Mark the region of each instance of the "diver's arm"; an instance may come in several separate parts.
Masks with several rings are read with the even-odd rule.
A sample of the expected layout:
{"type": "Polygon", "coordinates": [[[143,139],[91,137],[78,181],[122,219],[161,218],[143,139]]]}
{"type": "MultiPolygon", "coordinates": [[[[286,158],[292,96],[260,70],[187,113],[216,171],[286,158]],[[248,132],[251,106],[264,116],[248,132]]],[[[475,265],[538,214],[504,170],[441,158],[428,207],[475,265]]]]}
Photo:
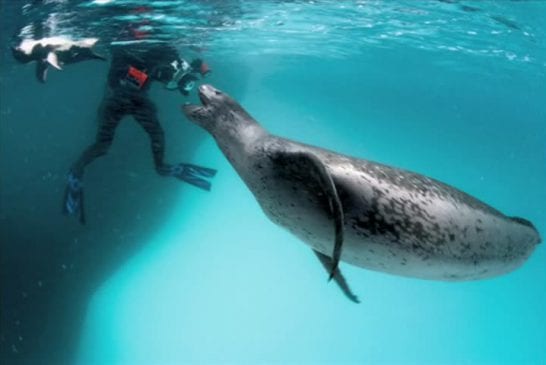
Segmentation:
{"type": "Polygon", "coordinates": [[[195,59],[190,63],[180,56],[175,48],[167,44],[163,44],[155,47],[148,52],[148,61],[152,66],[153,71],[152,74],[153,79],[164,84],[168,90],[174,90],[178,89],[181,94],[187,96],[194,87],[200,73],[203,78],[210,70],[206,64],[200,59],[195,59]]]}
{"type": "Polygon", "coordinates": [[[147,61],[150,65],[167,64],[180,59],[178,52],[172,45],[168,44],[161,44],[154,46],[148,50],[147,55],[147,61]]]}

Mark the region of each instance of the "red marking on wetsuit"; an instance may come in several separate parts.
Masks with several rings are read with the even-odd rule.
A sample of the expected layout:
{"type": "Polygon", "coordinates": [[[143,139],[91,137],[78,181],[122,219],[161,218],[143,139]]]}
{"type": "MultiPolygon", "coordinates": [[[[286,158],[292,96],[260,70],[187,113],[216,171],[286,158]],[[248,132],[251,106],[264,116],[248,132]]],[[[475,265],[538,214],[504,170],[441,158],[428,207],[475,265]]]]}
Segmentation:
{"type": "Polygon", "coordinates": [[[133,29],[132,32],[133,37],[138,40],[140,40],[146,38],[148,36],[148,32],[137,30],[133,29]]]}
{"type": "Polygon", "coordinates": [[[148,78],[148,75],[144,72],[139,70],[132,66],[129,66],[129,69],[127,74],[127,78],[135,82],[136,86],[140,89],[143,87],[146,82],[148,78]]]}
{"type": "Polygon", "coordinates": [[[133,12],[131,13],[144,13],[149,12],[152,10],[148,7],[142,6],[140,6],[131,11],[133,12]]]}

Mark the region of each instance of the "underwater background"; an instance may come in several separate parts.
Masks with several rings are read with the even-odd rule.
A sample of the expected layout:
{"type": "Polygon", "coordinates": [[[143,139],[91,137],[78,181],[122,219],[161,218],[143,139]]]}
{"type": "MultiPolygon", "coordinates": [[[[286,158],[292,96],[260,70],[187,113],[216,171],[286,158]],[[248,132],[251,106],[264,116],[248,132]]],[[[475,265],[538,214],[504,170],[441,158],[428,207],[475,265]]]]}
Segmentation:
{"type": "Polygon", "coordinates": [[[96,112],[104,91],[109,62],[91,61],[66,66],[64,71],[50,70],[46,85],[35,80],[33,64],[16,64],[9,48],[18,37],[42,34],[100,38],[98,48],[108,56],[111,46],[154,41],[172,42],[184,54],[202,56],[214,70],[206,81],[235,97],[269,132],[306,143],[422,173],[463,190],[507,214],[531,220],[543,237],[546,233],[546,1],[317,1],[139,1],[135,0],[37,1],[0,0],[0,280],[0,360],[2,364],[112,364],[255,363],[332,364],[546,364],[546,251],[542,243],[523,266],[510,274],[482,281],[454,283],[419,280],[373,272],[342,263],[341,268],[361,304],[348,302],[304,243],[269,221],[210,136],[180,113],[180,104],[198,101],[195,91],[187,98],[154,85],[150,93],[166,133],[168,161],[185,161],[219,169],[209,193],[172,179],[161,178],[154,172],[147,134],[129,117],[119,126],[110,152],[87,167],[85,181],[87,225],[60,213],[68,168],[95,136],[96,112]],[[134,39],[135,29],[147,39],[134,39]]]}

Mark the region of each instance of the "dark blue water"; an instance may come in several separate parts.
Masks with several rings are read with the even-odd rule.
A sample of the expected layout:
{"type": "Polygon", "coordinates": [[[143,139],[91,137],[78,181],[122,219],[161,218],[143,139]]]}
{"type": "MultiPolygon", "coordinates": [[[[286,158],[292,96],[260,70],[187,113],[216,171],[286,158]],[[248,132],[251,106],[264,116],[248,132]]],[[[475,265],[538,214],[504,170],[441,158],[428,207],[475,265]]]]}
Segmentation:
{"type": "Polygon", "coordinates": [[[95,136],[96,110],[104,92],[108,62],[91,62],[69,65],[61,72],[51,69],[45,86],[36,82],[33,65],[14,62],[8,48],[23,28],[27,37],[41,33],[101,38],[98,48],[107,55],[112,47],[135,42],[135,28],[144,37],[139,42],[171,41],[183,54],[203,56],[214,70],[206,81],[234,96],[271,133],[344,153],[419,172],[453,185],[509,215],[529,218],[544,237],[546,230],[546,2],[539,1],[135,1],[38,1],[21,9],[25,2],[0,1],[2,14],[0,86],[0,120],[1,358],[5,364],[339,363],[394,364],[546,364],[546,253],[542,243],[522,267],[504,276],[476,282],[446,283],[390,276],[341,263],[346,278],[363,302],[355,306],[343,296],[305,244],[269,221],[210,136],[182,116],[179,104],[198,101],[194,91],[188,99],[154,84],[151,93],[167,136],[167,158],[218,168],[210,194],[155,174],[146,134],[128,117],[120,126],[110,153],[88,167],[85,178],[87,226],[60,213],[66,174],[72,162],[95,136]]]}

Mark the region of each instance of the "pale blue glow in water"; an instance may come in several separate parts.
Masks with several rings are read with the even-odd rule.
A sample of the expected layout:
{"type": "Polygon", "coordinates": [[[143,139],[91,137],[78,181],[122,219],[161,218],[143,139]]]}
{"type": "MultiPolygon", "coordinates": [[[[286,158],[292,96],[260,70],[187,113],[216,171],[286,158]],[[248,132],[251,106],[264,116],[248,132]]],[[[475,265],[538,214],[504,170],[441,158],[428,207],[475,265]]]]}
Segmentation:
{"type": "MultiPolygon", "coordinates": [[[[3,89],[9,103],[1,105],[3,148],[10,152],[0,161],[7,172],[2,192],[7,208],[0,213],[2,228],[18,225],[37,231],[29,241],[49,245],[43,261],[31,250],[39,267],[27,275],[34,289],[39,279],[43,293],[58,279],[63,290],[81,288],[88,295],[85,274],[94,274],[93,265],[113,274],[92,295],[79,341],[76,364],[117,365],[203,363],[530,364],[546,364],[546,250],[542,243],[527,263],[513,273],[489,280],[463,283],[432,282],[387,275],[341,264],[342,271],[362,303],[356,306],[343,296],[306,245],[269,221],[208,134],[186,120],[177,108],[185,99],[156,87],[151,90],[167,135],[169,161],[182,160],[219,169],[210,194],[154,175],[145,134],[128,121],[119,129],[111,154],[92,165],[85,178],[89,226],[83,227],[57,213],[67,167],[95,132],[92,122],[100,100],[107,64],[82,64],[51,71],[47,85],[34,85],[33,65],[10,64],[0,70],[3,89]],[[59,256],[72,270],[47,266],[59,256]],[[142,247],[120,267],[125,250],[142,247]],[[203,138],[196,152],[185,147],[198,137],[203,138]],[[105,253],[104,263],[100,253],[93,251],[95,242],[105,253]]],[[[456,186],[509,215],[531,219],[543,237],[546,233],[546,106],[546,45],[545,3],[534,1],[315,1],[145,1],[141,0],[75,1],[47,1],[47,24],[59,34],[99,35],[106,46],[134,41],[124,33],[127,25],[149,33],[145,42],[171,40],[185,52],[202,55],[214,70],[208,82],[232,95],[271,133],[348,154],[416,171],[456,186]]],[[[41,314],[62,312],[67,304],[51,293],[49,313],[41,308],[29,319],[14,317],[23,324],[45,322],[41,314]]],[[[37,346],[63,329],[52,319],[47,333],[37,333],[37,346]]],[[[13,251],[34,248],[18,230],[10,229],[24,244],[14,240],[13,251]]],[[[34,292],[22,285],[13,289],[33,299],[34,292]]],[[[28,339],[21,340],[14,336],[20,356],[28,339]]],[[[27,16],[45,15],[27,6],[27,16]]]]}

